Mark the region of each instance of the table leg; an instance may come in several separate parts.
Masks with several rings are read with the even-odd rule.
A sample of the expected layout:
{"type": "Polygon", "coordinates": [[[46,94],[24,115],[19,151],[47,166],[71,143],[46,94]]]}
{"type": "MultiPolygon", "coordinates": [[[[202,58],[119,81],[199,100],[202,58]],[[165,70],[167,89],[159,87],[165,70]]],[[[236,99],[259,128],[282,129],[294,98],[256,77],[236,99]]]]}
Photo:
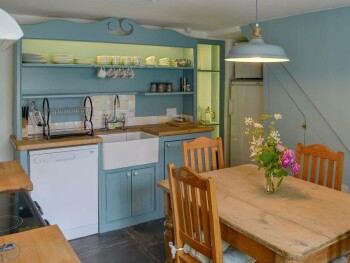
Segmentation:
{"type": "Polygon", "coordinates": [[[174,242],[174,236],[172,212],[170,194],[166,192],[164,192],[164,209],[165,217],[164,228],[165,226],[164,237],[166,256],[166,263],[172,263],[173,261],[170,250],[169,243],[170,241],[174,242]]]}

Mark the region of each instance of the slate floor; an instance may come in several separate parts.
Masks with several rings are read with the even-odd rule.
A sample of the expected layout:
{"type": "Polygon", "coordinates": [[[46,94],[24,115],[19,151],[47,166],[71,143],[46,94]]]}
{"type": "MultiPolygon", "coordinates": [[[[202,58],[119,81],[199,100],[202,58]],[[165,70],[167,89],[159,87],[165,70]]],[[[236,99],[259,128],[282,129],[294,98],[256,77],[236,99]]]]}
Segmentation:
{"type": "Polygon", "coordinates": [[[164,229],[164,219],[160,219],[118,230],[100,234],[93,235],[70,241],[70,243],[80,259],[82,263],[154,263],[161,263],[165,262],[165,252],[163,235],[164,229]]]}

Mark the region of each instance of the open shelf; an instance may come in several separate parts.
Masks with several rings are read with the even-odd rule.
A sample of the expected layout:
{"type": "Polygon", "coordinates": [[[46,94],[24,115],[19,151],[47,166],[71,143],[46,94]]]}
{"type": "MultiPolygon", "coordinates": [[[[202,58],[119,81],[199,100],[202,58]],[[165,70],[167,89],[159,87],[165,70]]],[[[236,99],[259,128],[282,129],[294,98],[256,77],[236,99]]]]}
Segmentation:
{"type": "Polygon", "coordinates": [[[156,69],[177,70],[194,70],[194,68],[192,67],[178,67],[158,66],[133,66],[121,65],[101,64],[62,64],[42,63],[22,63],[23,68],[24,67],[42,67],[51,68],[49,67],[58,68],[99,68],[103,67],[108,68],[114,67],[115,68],[125,68],[129,67],[135,69],[156,69]]]}
{"type": "MultiPolygon", "coordinates": [[[[48,98],[76,98],[90,96],[95,96],[110,95],[114,95],[117,93],[115,92],[106,93],[108,92],[104,93],[82,93],[62,94],[49,94],[51,95],[45,94],[23,94],[22,97],[24,99],[40,99],[45,97],[48,98]]],[[[117,92],[118,95],[136,95],[139,93],[137,92],[117,92]]]]}
{"type": "Polygon", "coordinates": [[[140,95],[151,96],[165,96],[182,95],[192,95],[195,93],[193,92],[146,92],[144,93],[139,93],[140,95]]]}

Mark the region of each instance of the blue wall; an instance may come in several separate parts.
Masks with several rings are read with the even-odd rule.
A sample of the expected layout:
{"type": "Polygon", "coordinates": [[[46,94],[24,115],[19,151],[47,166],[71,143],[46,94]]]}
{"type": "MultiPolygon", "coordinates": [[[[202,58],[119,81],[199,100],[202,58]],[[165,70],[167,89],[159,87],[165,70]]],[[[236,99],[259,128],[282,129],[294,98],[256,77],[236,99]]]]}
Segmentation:
{"type": "MultiPolygon", "coordinates": [[[[321,143],[326,145],[334,150],[339,150],[345,152],[343,183],[349,185],[350,181],[350,135],[350,41],[350,7],[294,16],[267,21],[261,23],[263,37],[266,42],[282,46],[286,51],[291,61],[284,64],[265,64],[264,68],[265,102],[265,109],[271,113],[276,112],[284,112],[286,117],[281,128],[281,133],[287,145],[294,148],[297,142],[302,142],[306,144],[321,143]],[[304,132],[300,127],[301,122],[306,122],[307,128],[304,132]]],[[[250,26],[242,27],[244,33],[250,37],[250,26]]]]}

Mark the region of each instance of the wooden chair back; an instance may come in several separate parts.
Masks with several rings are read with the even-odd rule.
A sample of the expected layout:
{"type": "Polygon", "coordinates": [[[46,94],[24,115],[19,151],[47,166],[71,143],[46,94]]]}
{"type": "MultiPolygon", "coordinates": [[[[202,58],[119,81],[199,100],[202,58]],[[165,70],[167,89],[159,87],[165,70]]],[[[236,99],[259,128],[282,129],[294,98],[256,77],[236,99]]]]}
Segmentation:
{"type": "Polygon", "coordinates": [[[223,150],[222,141],[221,137],[214,139],[206,137],[198,137],[190,142],[182,141],[183,160],[184,166],[189,167],[198,172],[205,172],[225,168],[223,150]]]}
{"type": "MultiPolygon", "coordinates": [[[[173,212],[175,247],[182,248],[186,242],[192,248],[206,256],[212,259],[214,263],[222,263],[223,259],[220,228],[216,198],[215,185],[212,178],[204,178],[192,169],[187,167],[175,168],[174,164],[169,164],[168,167],[170,186],[170,193],[173,212]]],[[[177,251],[176,255],[175,262],[198,262],[195,260],[191,260],[192,257],[182,251],[177,251]]]]}
{"type": "Polygon", "coordinates": [[[300,165],[300,169],[299,173],[296,177],[300,178],[307,181],[332,188],[337,190],[341,190],[343,167],[344,153],[339,151],[340,152],[335,152],[325,146],[320,144],[316,144],[307,146],[299,143],[296,150],[296,160],[300,165]]]}

